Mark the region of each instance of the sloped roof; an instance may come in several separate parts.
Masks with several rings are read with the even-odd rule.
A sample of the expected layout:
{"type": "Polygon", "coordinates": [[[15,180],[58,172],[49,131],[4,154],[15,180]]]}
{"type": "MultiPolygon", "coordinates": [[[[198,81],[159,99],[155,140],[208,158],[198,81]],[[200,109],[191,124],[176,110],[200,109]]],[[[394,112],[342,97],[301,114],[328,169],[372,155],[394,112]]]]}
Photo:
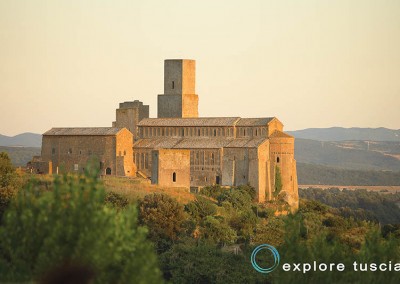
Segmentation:
{"type": "Polygon", "coordinates": [[[295,137],[288,134],[278,130],[274,131],[269,137],[278,137],[289,138],[293,138],[295,137]]]}
{"type": "Polygon", "coordinates": [[[142,120],[138,123],[138,126],[172,127],[191,127],[189,126],[195,127],[208,126],[215,127],[222,126],[220,127],[229,126],[234,126],[236,122],[241,118],[237,117],[222,117],[216,118],[209,117],[205,118],[146,118],[142,120]]]}
{"type": "Polygon", "coordinates": [[[142,120],[138,123],[138,126],[143,126],[166,127],[205,127],[207,126],[214,127],[239,126],[266,126],[275,117],[253,118],[227,117],[205,117],[203,118],[146,118],[142,120]]]}
{"type": "Polygon", "coordinates": [[[133,147],[136,148],[152,148],[156,149],[163,148],[169,149],[174,147],[182,138],[150,138],[148,139],[141,139],[135,142],[133,147]]]}
{"type": "Polygon", "coordinates": [[[46,136],[94,136],[115,135],[123,128],[107,127],[91,127],[89,128],[53,128],[49,130],[42,135],[46,136]]]}
{"type": "Polygon", "coordinates": [[[170,149],[199,149],[203,148],[214,149],[226,147],[227,148],[255,148],[268,139],[266,138],[258,138],[254,139],[248,138],[241,138],[237,139],[231,138],[211,138],[203,137],[201,138],[158,138],[140,139],[134,144],[134,148],[163,149],[161,148],[170,149]]]}
{"type": "Polygon", "coordinates": [[[229,144],[224,147],[229,148],[256,148],[268,139],[264,137],[260,138],[252,138],[254,139],[248,138],[243,138],[233,139],[229,144]]]}
{"type": "Polygon", "coordinates": [[[263,118],[242,118],[237,122],[236,126],[266,126],[270,121],[274,119],[274,117],[267,117],[263,118]]]}

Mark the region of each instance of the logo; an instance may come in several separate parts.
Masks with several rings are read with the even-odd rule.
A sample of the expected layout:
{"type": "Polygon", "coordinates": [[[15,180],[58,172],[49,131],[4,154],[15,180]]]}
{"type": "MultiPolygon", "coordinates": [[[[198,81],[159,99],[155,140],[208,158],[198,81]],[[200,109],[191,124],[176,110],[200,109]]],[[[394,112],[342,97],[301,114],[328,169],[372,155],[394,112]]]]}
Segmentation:
{"type": "Polygon", "coordinates": [[[276,248],[268,244],[264,244],[257,246],[253,251],[251,255],[251,263],[255,270],[261,273],[269,273],[273,271],[279,264],[280,260],[280,256],[276,248]],[[257,254],[262,250],[266,250],[273,254],[272,255],[274,259],[274,263],[272,266],[268,267],[263,267],[258,264],[256,258],[257,254]]]}

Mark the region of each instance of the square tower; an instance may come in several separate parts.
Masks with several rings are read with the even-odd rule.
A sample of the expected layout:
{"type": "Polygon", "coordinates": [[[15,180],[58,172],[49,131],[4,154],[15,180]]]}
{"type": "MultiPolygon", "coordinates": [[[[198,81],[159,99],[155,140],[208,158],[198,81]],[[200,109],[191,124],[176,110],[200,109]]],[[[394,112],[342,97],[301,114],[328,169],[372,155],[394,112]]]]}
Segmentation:
{"type": "Polygon", "coordinates": [[[198,96],[195,92],[195,60],[180,59],[164,60],[164,94],[158,96],[158,118],[175,118],[194,117],[198,117],[198,96]]]}

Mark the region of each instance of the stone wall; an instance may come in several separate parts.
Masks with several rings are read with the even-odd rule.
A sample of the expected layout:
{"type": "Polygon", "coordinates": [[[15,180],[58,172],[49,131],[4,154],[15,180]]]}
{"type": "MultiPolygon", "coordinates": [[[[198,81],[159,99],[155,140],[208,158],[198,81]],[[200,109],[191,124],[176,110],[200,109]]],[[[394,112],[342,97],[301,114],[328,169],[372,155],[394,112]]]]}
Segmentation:
{"type": "Polygon", "coordinates": [[[52,173],[83,173],[89,162],[95,162],[100,169],[100,174],[123,175],[133,175],[135,172],[132,153],[133,138],[131,133],[126,129],[119,132],[116,136],[112,135],[75,136],[71,135],[61,136],[44,135],[42,141],[42,152],[41,157],[44,162],[52,161],[52,173]]]}
{"type": "Polygon", "coordinates": [[[153,150],[152,153],[153,166],[152,167],[152,183],[160,186],[173,187],[181,187],[190,188],[190,151],[188,150],[162,149],[157,150],[153,150]]]}
{"type": "Polygon", "coordinates": [[[273,191],[275,188],[275,175],[276,167],[279,167],[280,169],[282,181],[282,188],[283,194],[287,196],[286,199],[290,205],[296,203],[298,207],[298,191],[297,180],[296,161],[294,158],[294,137],[270,137],[270,161],[271,159],[270,175],[272,179],[272,183],[273,191]]]}
{"type": "Polygon", "coordinates": [[[133,134],[135,139],[137,136],[137,124],[144,118],[149,118],[149,105],[143,105],[143,103],[139,101],[135,100],[136,101],[120,103],[119,107],[116,111],[116,120],[113,124],[113,127],[126,128],[133,134]]]}
{"type": "Polygon", "coordinates": [[[158,95],[158,101],[157,118],[161,118],[182,117],[182,96],[180,95],[158,95]]]}

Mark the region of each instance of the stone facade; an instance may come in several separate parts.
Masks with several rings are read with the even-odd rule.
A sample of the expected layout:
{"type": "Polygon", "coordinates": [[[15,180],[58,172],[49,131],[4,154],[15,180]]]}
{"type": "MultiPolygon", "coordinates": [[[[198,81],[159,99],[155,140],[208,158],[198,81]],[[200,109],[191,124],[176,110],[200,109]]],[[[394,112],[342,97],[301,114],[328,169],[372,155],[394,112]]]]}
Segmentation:
{"type": "Polygon", "coordinates": [[[112,126],[119,128],[126,128],[136,137],[137,133],[136,132],[138,122],[145,118],[149,118],[149,105],[143,105],[143,103],[137,100],[132,102],[128,102],[120,103],[119,107],[116,111],[116,120],[112,126]]]}
{"type": "Polygon", "coordinates": [[[157,184],[161,186],[172,187],[183,187],[190,188],[190,171],[187,170],[190,166],[190,150],[161,149],[157,150],[152,150],[152,171],[151,180],[153,184],[157,184]]]}
{"type": "Polygon", "coordinates": [[[184,60],[180,59],[178,60],[165,60],[164,65],[164,94],[158,96],[158,118],[173,118],[194,117],[198,117],[198,96],[195,92],[195,60],[184,60]]]}
{"type": "Polygon", "coordinates": [[[51,162],[52,167],[51,170],[54,173],[83,173],[89,162],[97,162],[102,175],[134,176],[136,172],[136,168],[133,162],[133,148],[132,150],[133,137],[132,133],[128,130],[124,128],[53,128],[43,134],[42,143],[41,161],[46,162],[51,162]]]}

